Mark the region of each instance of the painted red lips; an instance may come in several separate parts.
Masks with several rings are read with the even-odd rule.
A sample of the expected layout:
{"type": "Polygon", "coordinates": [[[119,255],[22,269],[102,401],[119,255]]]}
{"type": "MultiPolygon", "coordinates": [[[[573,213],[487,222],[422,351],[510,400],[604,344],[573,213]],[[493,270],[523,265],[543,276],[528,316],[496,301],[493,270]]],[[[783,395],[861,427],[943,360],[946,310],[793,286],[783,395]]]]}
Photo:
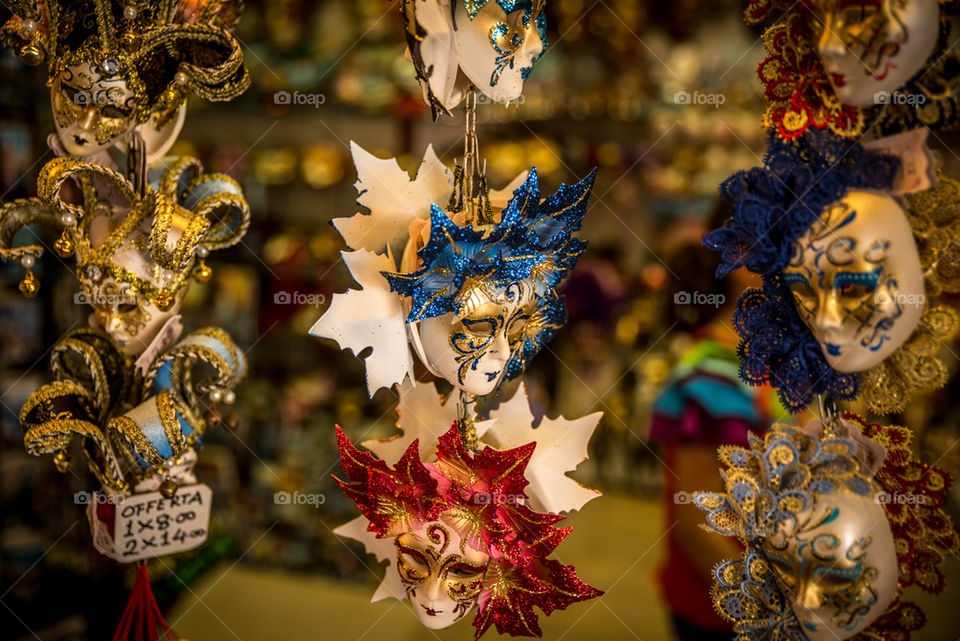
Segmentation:
{"type": "Polygon", "coordinates": [[[830,75],[831,79],[831,83],[836,87],[845,87],[845,75],[836,73],[831,73],[830,75]]]}

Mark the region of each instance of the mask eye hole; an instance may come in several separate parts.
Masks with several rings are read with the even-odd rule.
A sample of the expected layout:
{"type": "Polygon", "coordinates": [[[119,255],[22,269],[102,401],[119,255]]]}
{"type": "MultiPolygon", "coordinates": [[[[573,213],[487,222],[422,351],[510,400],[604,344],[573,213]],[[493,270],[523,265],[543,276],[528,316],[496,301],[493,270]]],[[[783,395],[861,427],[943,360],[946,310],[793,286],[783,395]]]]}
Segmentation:
{"type": "Polygon", "coordinates": [[[128,111],[114,105],[106,104],[100,111],[101,115],[107,118],[116,119],[124,119],[130,116],[128,111]]]}
{"type": "Polygon", "coordinates": [[[136,303],[129,303],[121,303],[117,305],[117,312],[124,314],[131,313],[137,309],[136,303]]]}
{"type": "Polygon", "coordinates": [[[469,579],[482,574],[483,570],[467,565],[459,564],[450,568],[447,573],[448,577],[462,580],[469,579]]]}
{"type": "MultiPolygon", "coordinates": [[[[506,55],[514,52],[519,48],[523,41],[520,29],[511,25],[506,22],[498,22],[490,29],[490,40],[495,50],[502,55],[506,55]]],[[[515,11],[513,15],[523,13],[515,11]]]]}
{"type": "Polygon", "coordinates": [[[87,106],[90,102],[90,97],[88,93],[64,83],[61,83],[61,91],[64,97],[72,104],[80,107],[87,106]]]}
{"type": "Polygon", "coordinates": [[[475,336],[480,337],[489,337],[495,334],[497,325],[494,319],[486,317],[474,318],[466,317],[461,320],[463,328],[475,336]]]}
{"type": "Polygon", "coordinates": [[[873,293],[875,287],[868,285],[861,285],[850,283],[846,283],[838,286],[838,290],[841,295],[848,298],[860,299],[873,293]]]}

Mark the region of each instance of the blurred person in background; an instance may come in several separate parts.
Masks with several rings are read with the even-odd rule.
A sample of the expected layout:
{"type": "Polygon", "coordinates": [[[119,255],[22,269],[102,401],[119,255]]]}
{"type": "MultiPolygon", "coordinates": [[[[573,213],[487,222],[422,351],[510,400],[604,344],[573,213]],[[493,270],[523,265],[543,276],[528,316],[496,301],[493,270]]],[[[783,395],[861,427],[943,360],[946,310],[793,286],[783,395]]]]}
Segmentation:
{"type": "MultiPolygon", "coordinates": [[[[715,563],[739,555],[741,548],[734,539],[711,534],[699,527],[704,514],[691,502],[693,491],[724,491],[716,451],[719,445],[747,445],[748,430],[760,435],[774,418],[783,417],[771,389],[750,387],[739,379],[739,361],[736,351],[738,339],[732,320],[739,294],[748,287],[758,285],[759,280],[742,268],[720,280],[715,277],[719,255],[688,239],[674,249],[668,264],[675,277],[666,291],[665,312],[674,331],[689,333],[689,343],[671,372],[653,406],[650,439],[658,445],[664,467],[662,471],[667,552],[657,577],[663,598],[669,608],[677,637],[683,641],[731,640],[733,626],[721,619],[714,609],[709,595],[715,563]]],[[[708,230],[722,225],[727,210],[718,210],[712,218],[708,230]]]]}

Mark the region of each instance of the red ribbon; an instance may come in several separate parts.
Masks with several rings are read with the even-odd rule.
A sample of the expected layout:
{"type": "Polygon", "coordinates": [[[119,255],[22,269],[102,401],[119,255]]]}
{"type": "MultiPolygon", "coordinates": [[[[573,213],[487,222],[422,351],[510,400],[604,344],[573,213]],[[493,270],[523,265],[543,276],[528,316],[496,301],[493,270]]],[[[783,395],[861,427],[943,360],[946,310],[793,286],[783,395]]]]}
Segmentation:
{"type": "Polygon", "coordinates": [[[113,641],[179,641],[179,637],[167,624],[153,595],[147,573],[146,563],[140,562],[137,567],[137,573],[130,597],[116,631],[113,636],[113,641]]]}

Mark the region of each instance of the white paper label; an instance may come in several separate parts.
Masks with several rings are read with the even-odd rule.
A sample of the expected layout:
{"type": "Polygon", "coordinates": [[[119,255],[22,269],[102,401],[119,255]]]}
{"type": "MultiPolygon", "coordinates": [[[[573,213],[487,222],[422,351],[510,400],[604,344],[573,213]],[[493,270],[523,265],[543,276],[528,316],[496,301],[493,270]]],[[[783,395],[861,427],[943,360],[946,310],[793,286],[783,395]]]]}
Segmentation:
{"type": "Polygon", "coordinates": [[[894,195],[898,195],[921,192],[935,187],[938,182],[936,175],[934,159],[926,143],[930,131],[924,127],[915,129],[874,140],[863,145],[869,152],[897,156],[901,162],[901,167],[889,191],[894,195]]]}
{"type": "Polygon", "coordinates": [[[207,539],[212,499],[211,487],[202,484],[180,487],[171,499],[164,498],[159,492],[137,494],[127,497],[117,504],[114,525],[114,539],[115,559],[124,562],[130,562],[187,551],[200,545],[207,539]]]}

